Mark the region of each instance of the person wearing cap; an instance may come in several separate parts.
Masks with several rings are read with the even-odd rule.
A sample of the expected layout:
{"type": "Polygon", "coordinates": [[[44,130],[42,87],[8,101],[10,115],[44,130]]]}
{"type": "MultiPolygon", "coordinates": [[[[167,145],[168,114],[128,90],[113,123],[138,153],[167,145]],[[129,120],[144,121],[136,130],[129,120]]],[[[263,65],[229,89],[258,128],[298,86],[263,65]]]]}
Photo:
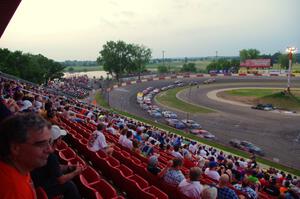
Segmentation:
{"type": "Polygon", "coordinates": [[[149,159],[148,165],[147,166],[147,170],[151,173],[155,175],[156,175],[162,171],[160,170],[162,169],[158,168],[158,156],[156,155],[152,155],[149,159]]]}
{"type": "Polygon", "coordinates": [[[22,105],[19,111],[26,112],[30,112],[32,108],[32,104],[31,101],[27,100],[24,100],[22,103],[22,105]]]}
{"type": "Polygon", "coordinates": [[[220,176],[218,172],[217,173],[217,169],[218,165],[217,162],[213,161],[209,162],[209,167],[207,168],[206,169],[204,173],[209,177],[217,181],[219,181],[220,176]]]}
{"type": "Polygon", "coordinates": [[[32,179],[34,183],[35,187],[42,187],[45,191],[48,197],[48,198],[52,198],[56,196],[63,195],[65,199],[77,199],[81,198],[78,190],[76,186],[72,180],[75,176],[79,175],[84,169],[82,165],[60,165],[58,156],[54,152],[58,145],[60,144],[62,136],[64,136],[67,134],[65,130],[60,129],[57,125],[52,125],[51,130],[51,140],[52,152],[49,156],[46,165],[42,167],[38,168],[31,172],[32,179]]]}

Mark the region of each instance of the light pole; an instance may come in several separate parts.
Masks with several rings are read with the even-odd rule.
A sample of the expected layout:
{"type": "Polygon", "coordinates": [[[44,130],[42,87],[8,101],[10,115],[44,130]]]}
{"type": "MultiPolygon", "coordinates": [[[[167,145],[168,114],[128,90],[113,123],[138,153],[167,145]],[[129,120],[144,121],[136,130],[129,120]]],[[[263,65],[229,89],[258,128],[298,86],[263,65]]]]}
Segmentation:
{"type": "Polygon", "coordinates": [[[292,58],[293,52],[294,54],[297,50],[297,48],[293,47],[289,47],[285,50],[288,52],[289,60],[288,76],[287,90],[290,94],[290,82],[291,78],[292,66],[292,58]]]}

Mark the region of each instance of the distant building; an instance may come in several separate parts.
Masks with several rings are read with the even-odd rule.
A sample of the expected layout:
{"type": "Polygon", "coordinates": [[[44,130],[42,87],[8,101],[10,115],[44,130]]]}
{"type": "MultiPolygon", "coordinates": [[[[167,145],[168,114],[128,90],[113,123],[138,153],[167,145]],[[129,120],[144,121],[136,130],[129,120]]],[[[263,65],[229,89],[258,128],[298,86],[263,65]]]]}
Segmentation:
{"type": "Polygon", "coordinates": [[[248,59],[243,62],[240,63],[240,66],[239,73],[251,73],[253,74],[262,73],[263,70],[270,69],[271,67],[271,59],[248,59]]]}

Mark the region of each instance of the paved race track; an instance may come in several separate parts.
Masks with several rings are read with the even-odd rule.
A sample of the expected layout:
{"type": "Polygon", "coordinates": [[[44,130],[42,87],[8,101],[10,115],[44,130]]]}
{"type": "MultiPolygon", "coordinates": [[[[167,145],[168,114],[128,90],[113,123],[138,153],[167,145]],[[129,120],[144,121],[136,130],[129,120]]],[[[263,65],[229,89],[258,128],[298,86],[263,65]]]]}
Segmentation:
{"type": "MultiPolygon", "coordinates": [[[[216,83],[208,85],[200,85],[199,88],[193,87],[190,92],[188,88],[177,96],[189,102],[215,109],[218,112],[209,114],[188,115],[185,113],[177,112],[181,119],[188,117],[198,122],[207,130],[215,134],[219,142],[228,145],[229,140],[235,138],[242,140],[247,140],[252,142],[263,149],[267,158],[292,167],[300,169],[300,116],[296,116],[255,110],[249,108],[216,101],[208,98],[207,93],[213,90],[234,87],[286,87],[286,78],[278,77],[218,77],[216,83]]],[[[160,80],[131,85],[125,87],[114,89],[110,94],[110,105],[118,109],[149,119],[153,119],[143,110],[139,106],[136,101],[136,93],[150,86],[159,88],[174,82],[176,80],[160,80]]],[[[292,87],[300,88],[300,78],[292,78],[292,87]]],[[[195,80],[202,81],[209,78],[200,78],[191,79],[181,79],[186,82],[195,80]]]]}

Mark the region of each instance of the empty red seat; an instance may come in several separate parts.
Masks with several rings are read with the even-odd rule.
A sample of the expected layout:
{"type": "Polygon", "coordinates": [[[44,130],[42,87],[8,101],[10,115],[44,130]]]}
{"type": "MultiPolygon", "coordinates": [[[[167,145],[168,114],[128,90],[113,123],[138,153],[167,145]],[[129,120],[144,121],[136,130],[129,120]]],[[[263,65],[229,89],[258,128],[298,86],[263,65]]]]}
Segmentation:
{"type": "Polygon", "coordinates": [[[125,181],[127,177],[129,177],[133,175],[133,171],[126,166],[122,164],[116,167],[112,167],[111,170],[111,177],[113,181],[121,190],[125,191],[126,185],[125,181]]]}
{"type": "Polygon", "coordinates": [[[126,187],[124,188],[127,190],[125,190],[129,198],[135,198],[137,199],[142,198],[143,193],[143,189],[147,188],[149,185],[149,184],[146,180],[136,174],[129,177],[125,178],[126,187]]]}
{"type": "Polygon", "coordinates": [[[84,169],[80,175],[84,177],[87,182],[88,183],[90,184],[100,180],[101,178],[97,171],[91,167],[89,166],[85,169],[84,169]]]}
{"type": "Polygon", "coordinates": [[[59,146],[58,144],[56,149],[59,151],[63,150],[67,148],[68,148],[68,144],[62,140],[61,139],[59,146]]]}
{"type": "Polygon", "coordinates": [[[154,195],[154,199],[168,199],[168,195],[156,187],[155,186],[151,186],[146,188],[143,191],[147,193],[150,193],[148,194],[146,194],[142,197],[145,198],[153,198],[154,195]],[[149,197],[149,195],[150,194],[153,195],[149,197]]]}
{"type": "Polygon", "coordinates": [[[77,154],[76,156],[76,153],[69,147],[65,149],[60,151],[59,154],[59,156],[64,163],[66,164],[72,159],[76,158],[77,154]]]}
{"type": "Polygon", "coordinates": [[[103,199],[110,199],[116,197],[117,197],[117,193],[115,189],[106,181],[103,179],[101,179],[101,180],[91,185],[91,189],[92,187],[95,191],[99,192],[103,199]]]}

